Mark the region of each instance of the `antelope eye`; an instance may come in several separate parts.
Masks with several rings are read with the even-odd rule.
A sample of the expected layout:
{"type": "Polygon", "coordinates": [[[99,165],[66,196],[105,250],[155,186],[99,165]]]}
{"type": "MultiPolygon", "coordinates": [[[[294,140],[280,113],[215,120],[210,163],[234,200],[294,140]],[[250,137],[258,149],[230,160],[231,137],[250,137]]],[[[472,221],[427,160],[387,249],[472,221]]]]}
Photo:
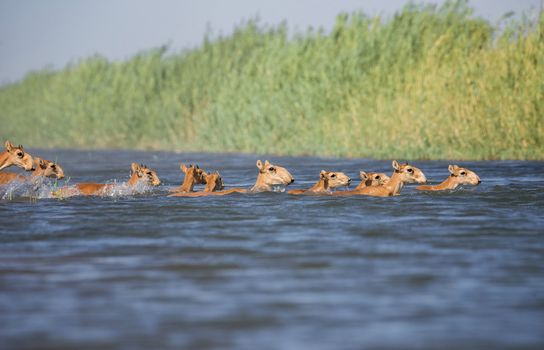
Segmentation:
{"type": "Polygon", "coordinates": [[[275,168],[274,167],[270,167],[268,170],[272,172],[273,171],[275,171],[275,168]]]}
{"type": "Polygon", "coordinates": [[[463,171],[459,173],[461,174],[459,175],[465,176],[466,174],[467,173],[463,171]]]}
{"type": "Polygon", "coordinates": [[[148,175],[152,175],[152,172],[150,171],[147,172],[148,175]]]}
{"type": "Polygon", "coordinates": [[[337,175],[333,174],[332,173],[331,178],[335,178],[336,176],[337,175]]]}
{"type": "Polygon", "coordinates": [[[407,171],[409,173],[413,173],[413,169],[412,168],[408,168],[407,171]]]}
{"type": "Polygon", "coordinates": [[[56,166],[54,163],[50,165],[53,170],[54,168],[55,170],[56,166]]]}
{"type": "Polygon", "coordinates": [[[374,178],[377,180],[381,179],[380,178],[380,176],[378,175],[374,178]]]}
{"type": "Polygon", "coordinates": [[[23,152],[17,152],[17,156],[21,158],[25,155],[24,154],[23,152]]]}

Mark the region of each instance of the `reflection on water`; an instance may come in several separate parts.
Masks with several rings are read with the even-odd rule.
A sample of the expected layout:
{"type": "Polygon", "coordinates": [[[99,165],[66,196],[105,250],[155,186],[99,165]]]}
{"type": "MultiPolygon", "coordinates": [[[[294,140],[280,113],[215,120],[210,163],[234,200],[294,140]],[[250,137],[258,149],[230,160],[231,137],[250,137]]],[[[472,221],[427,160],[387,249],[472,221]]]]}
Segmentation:
{"type": "MultiPolygon", "coordinates": [[[[48,199],[51,190],[65,183],[48,182],[43,186],[11,188],[11,197],[2,187],[0,207],[0,343],[7,348],[211,348],[319,349],[402,348],[542,348],[544,344],[544,226],[543,163],[530,162],[461,162],[481,176],[482,185],[443,193],[422,193],[407,185],[400,197],[391,198],[290,196],[283,192],[206,198],[166,197],[169,188],[181,184],[180,161],[220,171],[227,187],[251,187],[257,175],[256,156],[233,155],[150,153],[122,151],[33,151],[46,158],[59,160],[71,185],[78,182],[118,182],[114,196],[48,199]],[[163,185],[142,193],[122,191],[133,161],[146,164],[157,171],[163,185]]],[[[342,171],[356,180],[359,170],[390,172],[390,162],[354,159],[268,158],[290,170],[297,181],[288,188],[307,188],[315,182],[321,169],[342,171]]],[[[446,178],[448,162],[415,162],[435,184],[446,178]]]]}

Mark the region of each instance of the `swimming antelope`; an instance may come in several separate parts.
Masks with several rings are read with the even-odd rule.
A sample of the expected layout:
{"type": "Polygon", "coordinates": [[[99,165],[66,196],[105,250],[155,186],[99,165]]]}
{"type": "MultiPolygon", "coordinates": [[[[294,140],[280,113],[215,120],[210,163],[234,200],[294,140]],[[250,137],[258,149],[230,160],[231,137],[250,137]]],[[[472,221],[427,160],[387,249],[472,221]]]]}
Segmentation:
{"type": "Polygon", "coordinates": [[[448,168],[450,175],[448,178],[441,183],[437,185],[425,185],[416,187],[417,190],[429,191],[433,191],[452,190],[456,188],[461,185],[477,185],[481,183],[481,181],[477,174],[470,170],[466,168],[460,167],[457,165],[449,165],[448,168]]]}
{"type": "Polygon", "coordinates": [[[207,174],[205,172],[205,177],[206,185],[202,192],[179,193],[175,193],[168,196],[169,197],[195,197],[202,196],[202,194],[210,193],[223,190],[224,188],[224,184],[220,174],[216,171],[217,172],[207,174]]]}
{"type": "Polygon", "coordinates": [[[333,192],[330,190],[343,186],[349,186],[351,181],[348,176],[341,172],[330,172],[323,170],[320,173],[320,177],[317,183],[309,189],[300,189],[292,190],[288,191],[288,194],[298,195],[303,194],[330,194],[333,192]]]}
{"type": "Polygon", "coordinates": [[[193,192],[193,189],[196,184],[206,184],[206,172],[202,169],[200,169],[198,165],[191,165],[191,163],[188,167],[182,163],[180,165],[180,170],[185,174],[184,179],[181,185],[174,189],[170,190],[170,192],[184,193],[188,193],[193,192]]]}
{"type": "MultiPolygon", "coordinates": [[[[85,183],[77,183],[72,187],[64,187],[52,194],[56,197],[64,197],[78,195],[90,196],[91,195],[105,195],[114,188],[115,184],[85,183]]],[[[141,183],[147,184],[153,186],[158,186],[161,182],[155,171],[142,164],[132,163],[131,166],[131,176],[127,183],[128,186],[132,188],[141,183]]]]}
{"type": "Polygon", "coordinates": [[[35,170],[31,174],[29,177],[25,177],[24,175],[16,173],[8,172],[0,172],[0,184],[5,184],[15,180],[23,181],[27,179],[33,180],[38,179],[44,177],[55,177],[58,179],[64,178],[64,173],[62,168],[56,163],[43,159],[34,156],[33,161],[35,170]]]}
{"type": "Polygon", "coordinates": [[[390,179],[391,178],[384,173],[368,172],[360,171],[359,176],[360,174],[361,182],[355,189],[355,190],[359,190],[364,188],[367,187],[385,185],[383,184],[387,183],[390,179]]]}
{"type": "Polygon", "coordinates": [[[212,192],[219,191],[224,189],[224,184],[222,178],[219,173],[220,172],[216,172],[208,174],[207,173],[205,177],[206,185],[203,191],[204,192],[212,192]]]}
{"type": "Polygon", "coordinates": [[[361,194],[360,191],[365,188],[370,187],[377,186],[381,186],[388,182],[391,179],[385,173],[381,173],[360,171],[359,173],[361,180],[360,184],[353,190],[341,191],[337,191],[333,193],[333,195],[344,196],[354,195],[361,194]]]}
{"type": "Polygon", "coordinates": [[[12,166],[17,166],[22,168],[28,171],[34,170],[33,165],[33,160],[30,154],[26,153],[22,145],[14,146],[8,139],[5,143],[5,150],[0,153],[0,170],[12,166]]]}
{"type": "Polygon", "coordinates": [[[260,192],[264,192],[273,191],[275,186],[287,186],[291,184],[295,181],[293,177],[288,170],[283,167],[271,164],[267,159],[264,164],[259,160],[257,160],[256,165],[259,171],[255,185],[248,191],[253,193],[260,192]]]}
{"type": "Polygon", "coordinates": [[[388,182],[383,185],[379,186],[364,187],[355,194],[384,197],[400,195],[403,186],[408,183],[426,183],[426,177],[420,169],[408,164],[401,165],[396,160],[392,160],[392,166],[394,171],[388,182]]]}
{"type": "Polygon", "coordinates": [[[259,160],[257,160],[256,165],[259,170],[259,173],[256,181],[254,185],[251,189],[234,188],[222,191],[208,192],[196,192],[191,197],[210,196],[217,196],[226,195],[234,193],[240,193],[244,194],[251,193],[268,192],[273,191],[275,186],[287,186],[295,181],[292,175],[288,171],[288,170],[280,166],[274,165],[267,160],[263,163],[259,160]]]}

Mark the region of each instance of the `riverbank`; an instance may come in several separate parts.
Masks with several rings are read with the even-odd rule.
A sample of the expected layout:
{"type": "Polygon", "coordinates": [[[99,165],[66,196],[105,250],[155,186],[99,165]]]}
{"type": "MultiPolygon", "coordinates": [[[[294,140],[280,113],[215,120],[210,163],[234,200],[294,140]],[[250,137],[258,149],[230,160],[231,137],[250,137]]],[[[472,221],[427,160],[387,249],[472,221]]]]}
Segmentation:
{"type": "Polygon", "coordinates": [[[33,147],[118,148],[211,152],[244,152],[304,155],[414,159],[544,159],[544,80],[544,15],[493,25],[472,15],[469,7],[460,1],[447,3],[441,7],[410,5],[391,18],[371,18],[359,13],[339,15],[332,31],[311,30],[291,36],[286,25],[272,28],[251,21],[240,26],[228,37],[207,36],[199,48],[178,53],[169,53],[166,47],[143,52],[124,62],[112,62],[97,56],[86,59],[58,71],[40,71],[29,74],[23,81],[0,88],[0,138],[33,147]]]}

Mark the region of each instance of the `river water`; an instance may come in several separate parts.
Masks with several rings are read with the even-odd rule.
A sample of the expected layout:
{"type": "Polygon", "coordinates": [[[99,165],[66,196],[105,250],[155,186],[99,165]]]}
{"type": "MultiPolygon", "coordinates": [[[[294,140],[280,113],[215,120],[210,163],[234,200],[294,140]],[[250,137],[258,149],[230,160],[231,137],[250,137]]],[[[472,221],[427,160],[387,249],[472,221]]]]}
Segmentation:
{"type": "MultiPolygon", "coordinates": [[[[398,198],[288,196],[285,192],[205,198],[166,198],[168,188],[181,184],[180,162],[199,164],[203,169],[220,171],[227,186],[250,187],[256,178],[255,155],[179,154],[161,152],[28,150],[33,154],[61,163],[70,183],[127,181],[131,162],[144,163],[156,170],[163,184],[149,192],[132,195],[124,193],[111,197],[75,197],[62,200],[44,198],[54,184],[30,198],[15,191],[0,190],[0,340],[2,349],[46,348],[51,349],[146,349],[150,348],[193,349],[397,349],[501,349],[544,349],[544,162],[495,161],[458,163],[476,172],[483,179],[480,186],[443,193],[422,193],[407,185],[398,198]]],[[[317,178],[321,169],[345,172],[356,182],[359,170],[391,172],[390,161],[354,159],[287,158],[270,156],[265,158],[290,170],[296,180],[289,188],[308,188],[317,178]]],[[[418,161],[411,163],[422,169],[431,182],[441,182],[447,175],[448,162],[418,161]]]]}

